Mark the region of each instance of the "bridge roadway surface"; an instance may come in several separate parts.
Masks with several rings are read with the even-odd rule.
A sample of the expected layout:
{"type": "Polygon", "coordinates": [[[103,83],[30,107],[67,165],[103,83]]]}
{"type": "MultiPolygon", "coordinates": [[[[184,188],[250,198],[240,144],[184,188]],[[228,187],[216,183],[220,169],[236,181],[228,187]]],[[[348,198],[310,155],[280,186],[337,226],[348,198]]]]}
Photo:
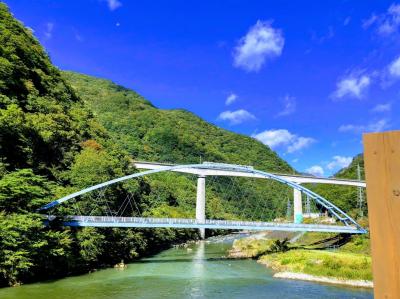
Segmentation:
{"type": "MultiPolygon", "coordinates": [[[[326,184],[343,185],[361,187],[366,187],[365,181],[353,180],[348,179],[328,178],[324,178],[311,176],[297,175],[282,174],[276,173],[270,173],[282,178],[298,184],[309,183],[319,183],[326,184]]],[[[180,168],[172,171],[177,172],[194,174],[201,176],[228,176],[241,177],[260,178],[265,179],[265,176],[260,175],[243,171],[233,170],[207,169],[203,168],[180,168]]],[[[162,168],[166,166],[175,166],[175,164],[158,163],[154,162],[150,162],[134,161],[134,166],[139,169],[146,169],[151,170],[158,169],[162,168]]],[[[216,163],[208,163],[212,165],[216,163]]]]}
{"type": "MultiPolygon", "coordinates": [[[[66,216],[63,223],[66,226],[74,226],[83,227],[87,226],[94,227],[130,227],[153,228],[184,228],[223,229],[246,230],[263,230],[307,232],[326,232],[343,233],[358,234],[364,233],[354,226],[324,225],[318,224],[303,224],[287,223],[265,222],[244,221],[222,220],[213,220],[207,219],[201,222],[194,219],[172,218],[155,218],[133,217],[94,216],[66,216]]],[[[57,216],[45,215],[48,221],[54,220],[57,216]]]]}

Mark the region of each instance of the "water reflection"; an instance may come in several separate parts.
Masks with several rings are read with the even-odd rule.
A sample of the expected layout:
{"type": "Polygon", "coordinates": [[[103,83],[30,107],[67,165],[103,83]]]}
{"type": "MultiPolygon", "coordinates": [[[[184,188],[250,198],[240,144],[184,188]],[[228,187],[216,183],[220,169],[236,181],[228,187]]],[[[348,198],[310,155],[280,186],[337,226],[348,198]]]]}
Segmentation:
{"type": "Polygon", "coordinates": [[[189,290],[190,297],[197,298],[202,297],[203,293],[202,291],[204,287],[204,278],[206,277],[205,270],[205,264],[206,260],[205,255],[205,241],[200,241],[195,248],[195,253],[192,259],[192,276],[191,274],[192,279],[190,285],[189,284],[190,292],[189,290]]]}

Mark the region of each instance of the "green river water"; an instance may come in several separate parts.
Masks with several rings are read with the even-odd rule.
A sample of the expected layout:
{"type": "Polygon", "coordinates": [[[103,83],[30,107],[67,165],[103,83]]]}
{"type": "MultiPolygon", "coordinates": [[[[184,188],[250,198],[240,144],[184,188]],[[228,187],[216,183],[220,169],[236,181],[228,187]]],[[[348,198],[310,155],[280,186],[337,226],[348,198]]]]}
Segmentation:
{"type": "Polygon", "coordinates": [[[128,265],[126,270],[107,269],[79,276],[70,277],[54,281],[24,285],[20,287],[0,289],[0,299],[17,298],[26,299],[47,298],[83,299],[90,298],[102,299],[109,298],[222,298],[281,298],[373,298],[372,290],[357,288],[348,288],[301,281],[274,279],[270,270],[252,260],[230,260],[223,257],[231,245],[234,236],[225,236],[190,245],[189,249],[183,248],[175,248],[167,250],[159,254],[128,265]]]}

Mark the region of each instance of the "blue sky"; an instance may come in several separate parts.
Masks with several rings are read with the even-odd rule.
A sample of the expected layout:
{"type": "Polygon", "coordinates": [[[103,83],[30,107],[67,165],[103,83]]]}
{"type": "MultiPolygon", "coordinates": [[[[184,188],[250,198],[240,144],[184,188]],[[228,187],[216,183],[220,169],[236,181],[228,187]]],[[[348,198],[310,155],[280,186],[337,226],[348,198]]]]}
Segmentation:
{"type": "Polygon", "coordinates": [[[362,152],[362,133],[399,128],[400,67],[400,2],[384,1],[155,1],[99,0],[76,1],[14,0],[6,2],[15,16],[31,29],[46,48],[53,62],[62,69],[72,70],[108,79],[137,91],[157,106],[164,109],[179,108],[190,110],[204,119],[232,131],[252,136],[269,145],[298,170],[328,176],[349,163],[353,155],[362,152]]]}

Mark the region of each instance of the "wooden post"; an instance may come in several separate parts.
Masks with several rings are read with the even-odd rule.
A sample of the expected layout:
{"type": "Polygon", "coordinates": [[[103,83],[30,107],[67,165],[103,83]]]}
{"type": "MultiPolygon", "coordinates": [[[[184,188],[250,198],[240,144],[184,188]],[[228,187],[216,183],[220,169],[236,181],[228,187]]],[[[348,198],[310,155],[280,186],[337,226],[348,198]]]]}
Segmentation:
{"type": "Polygon", "coordinates": [[[368,211],[371,242],[372,259],[374,286],[374,297],[378,299],[383,298],[397,299],[400,298],[400,131],[393,131],[389,132],[364,134],[363,138],[364,148],[365,170],[367,190],[368,211]]]}

